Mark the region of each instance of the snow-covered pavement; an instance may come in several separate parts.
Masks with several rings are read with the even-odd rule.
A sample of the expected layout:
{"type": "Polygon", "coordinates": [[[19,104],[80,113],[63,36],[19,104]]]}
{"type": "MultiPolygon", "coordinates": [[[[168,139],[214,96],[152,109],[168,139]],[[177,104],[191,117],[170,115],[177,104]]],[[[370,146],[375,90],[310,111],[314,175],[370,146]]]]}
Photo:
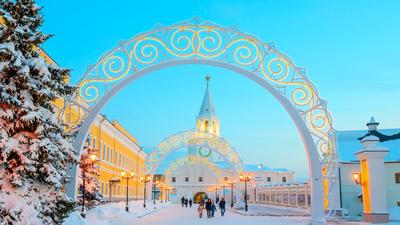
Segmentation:
{"type": "MultiPolygon", "coordinates": [[[[148,204],[148,208],[144,209],[141,202],[130,202],[130,213],[125,212],[125,204],[123,202],[104,205],[88,211],[86,219],[81,218],[78,211],[74,212],[62,225],[225,225],[277,225],[305,225],[309,223],[309,217],[303,215],[299,216],[294,215],[288,216],[278,216],[281,215],[268,216],[250,215],[246,215],[227,210],[225,216],[221,217],[218,210],[214,218],[208,219],[205,211],[202,219],[198,218],[197,210],[197,204],[190,208],[183,208],[179,205],[165,203],[156,205],[157,209],[154,209],[152,203],[148,204]]],[[[329,225],[370,225],[369,223],[357,222],[349,222],[344,219],[336,219],[328,222],[329,225]]],[[[393,222],[389,225],[400,225],[399,223],[393,222]]],[[[270,207],[264,207],[263,210],[270,210],[270,207]]],[[[261,208],[259,207],[251,207],[250,209],[261,208]]]]}
{"type": "Polygon", "coordinates": [[[80,216],[80,211],[78,210],[74,212],[64,221],[63,225],[125,225],[140,224],[141,217],[143,217],[159,210],[170,206],[170,203],[157,204],[155,210],[153,205],[150,201],[147,205],[147,209],[142,207],[143,201],[131,201],[129,205],[129,214],[125,210],[125,202],[113,203],[99,206],[95,208],[88,211],[85,219],[80,216]]]}
{"type": "Polygon", "coordinates": [[[196,210],[196,205],[192,208],[183,208],[177,205],[173,205],[163,209],[152,214],[145,216],[136,224],[145,225],[201,225],[205,224],[210,225],[245,225],[243,224],[255,225],[304,225],[308,223],[308,217],[276,217],[254,216],[244,216],[230,211],[226,211],[225,217],[221,217],[218,212],[214,218],[208,219],[204,214],[202,219],[199,219],[196,210]]]}

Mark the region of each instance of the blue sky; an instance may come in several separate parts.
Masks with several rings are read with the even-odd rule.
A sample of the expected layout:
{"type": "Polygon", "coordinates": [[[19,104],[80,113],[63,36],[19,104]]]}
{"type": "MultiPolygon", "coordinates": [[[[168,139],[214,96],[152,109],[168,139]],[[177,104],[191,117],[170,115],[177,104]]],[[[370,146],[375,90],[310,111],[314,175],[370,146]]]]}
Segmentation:
{"type": "MultiPolygon", "coordinates": [[[[399,57],[400,47],[400,1],[299,1],[295,0],[273,1],[212,1],[208,0],[190,1],[101,1],[80,1],[76,0],[62,1],[39,0],[39,4],[44,6],[43,13],[45,21],[42,31],[56,35],[42,47],[62,66],[72,68],[72,80],[76,81],[83,75],[86,65],[95,63],[104,52],[115,47],[120,40],[127,40],[141,32],[149,30],[159,24],[171,24],[197,16],[224,26],[235,25],[241,30],[255,35],[266,42],[274,41],[279,50],[289,55],[296,65],[306,67],[308,76],[317,86],[322,97],[328,100],[328,106],[335,120],[335,128],[339,130],[362,129],[371,115],[381,122],[381,128],[399,127],[400,69],[399,57]]],[[[245,162],[266,164],[271,167],[286,167],[297,171],[300,178],[307,175],[306,160],[303,147],[296,129],[287,114],[275,100],[264,90],[251,81],[237,74],[221,69],[202,66],[182,66],[163,70],[140,79],[117,95],[104,111],[110,118],[118,120],[134,134],[145,148],[150,148],[165,137],[177,131],[194,127],[194,121],[199,109],[204,89],[204,77],[207,73],[213,77],[211,85],[217,110],[222,122],[222,135],[236,147],[245,162]]]]}

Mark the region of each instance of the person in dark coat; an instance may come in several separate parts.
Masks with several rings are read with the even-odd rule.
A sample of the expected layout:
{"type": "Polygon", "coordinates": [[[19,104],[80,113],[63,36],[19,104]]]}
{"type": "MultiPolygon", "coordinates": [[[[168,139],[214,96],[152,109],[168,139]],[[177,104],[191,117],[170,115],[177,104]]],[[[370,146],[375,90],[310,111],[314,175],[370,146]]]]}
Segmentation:
{"type": "Polygon", "coordinates": [[[185,205],[186,209],[188,205],[188,199],[185,199],[185,203],[184,201],[185,205]]]}
{"type": "Polygon", "coordinates": [[[211,218],[211,214],[212,204],[211,199],[207,199],[209,200],[206,202],[206,204],[207,218],[211,218]]]}
{"type": "Polygon", "coordinates": [[[183,196],[181,199],[181,203],[182,207],[184,207],[185,199],[183,196]]]}
{"type": "Polygon", "coordinates": [[[225,207],[226,203],[224,198],[223,197],[219,203],[219,207],[221,211],[221,216],[224,216],[225,211],[225,207]]]}
{"type": "Polygon", "coordinates": [[[189,201],[189,206],[192,207],[193,202],[191,198],[189,201]]]}
{"type": "Polygon", "coordinates": [[[211,209],[211,217],[215,217],[214,216],[216,210],[216,207],[214,203],[215,202],[212,202],[211,209]]]}

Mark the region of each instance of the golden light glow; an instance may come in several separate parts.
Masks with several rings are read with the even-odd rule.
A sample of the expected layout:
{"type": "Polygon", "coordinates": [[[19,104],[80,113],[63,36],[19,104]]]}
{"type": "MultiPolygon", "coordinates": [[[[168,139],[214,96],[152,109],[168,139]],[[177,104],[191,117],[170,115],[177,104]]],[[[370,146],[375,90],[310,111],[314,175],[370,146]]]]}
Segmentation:
{"type": "Polygon", "coordinates": [[[126,173],[125,171],[122,171],[121,174],[122,177],[124,177],[126,173]]]}
{"type": "Polygon", "coordinates": [[[361,184],[361,174],[359,172],[356,172],[352,173],[352,175],[353,179],[356,184],[361,184]]]}
{"type": "Polygon", "coordinates": [[[97,154],[91,154],[90,157],[90,159],[92,162],[96,161],[97,156],[95,155],[97,154]]]}
{"type": "Polygon", "coordinates": [[[249,182],[250,181],[252,177],[251,174],[243,174],[245,175],[240,175],[240,180],[243,181],[249,182]]]}

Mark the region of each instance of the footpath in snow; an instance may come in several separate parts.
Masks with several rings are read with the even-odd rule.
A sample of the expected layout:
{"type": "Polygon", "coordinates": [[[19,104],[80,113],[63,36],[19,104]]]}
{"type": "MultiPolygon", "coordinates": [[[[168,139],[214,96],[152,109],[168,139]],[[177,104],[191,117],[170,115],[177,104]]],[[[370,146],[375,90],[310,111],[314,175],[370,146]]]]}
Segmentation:
{"type": "Polygon", "coordinates": [[[153,213],[159,210],[170,206],[170,203],[161,203],[157,202],[154,210],[154,206],[152,202],[147,203],[147,208],[143,208],[143,201],[131,201],[129,204],[129,212],[125,211],[126,202],[110,203],[105,205],[101,205],[97,207],[87,211],[86,219],[81,217],[79,208],[68,217],[62,225],[131,225],[138,221],[142,217],[153,213]]]}

